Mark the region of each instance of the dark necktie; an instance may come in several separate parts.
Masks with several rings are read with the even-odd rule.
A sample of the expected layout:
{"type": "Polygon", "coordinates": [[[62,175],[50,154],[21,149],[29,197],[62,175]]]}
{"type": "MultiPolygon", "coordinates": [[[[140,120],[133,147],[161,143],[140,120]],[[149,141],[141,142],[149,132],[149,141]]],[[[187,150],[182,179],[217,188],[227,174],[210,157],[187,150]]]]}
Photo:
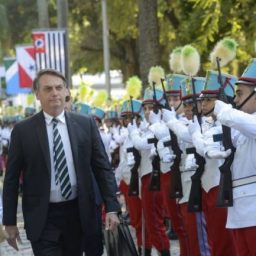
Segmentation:
{"type": "Polygon", "coordinates": [[[68,171],[67,163],[64,149],[60,134],[57,127],[58,121],[58,120],[54,118],[52,119],[53,125],[53,156],[54,162],[55,176],[55,180],[56,186],[59,182],[61,191],[63,198],[68,199],[70,196],[72,192],[70,179],[68,171]]]}

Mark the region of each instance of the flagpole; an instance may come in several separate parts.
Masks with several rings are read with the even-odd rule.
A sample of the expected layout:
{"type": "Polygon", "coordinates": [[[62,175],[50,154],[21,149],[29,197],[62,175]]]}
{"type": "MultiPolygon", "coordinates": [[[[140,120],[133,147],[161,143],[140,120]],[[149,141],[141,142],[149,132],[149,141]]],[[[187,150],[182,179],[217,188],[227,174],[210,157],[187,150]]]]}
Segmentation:
{"type": "Polygon", "coordinates": [[[108,95],[108,98],[111,99],[111,92],[110,73],[110,64],[109,43],[109,32],[108,27],[107,8],[107,0],[102,0],[102,11],[103,29],[103,45],[104,61],[105,79],[105,83],[108,95]]]}
{"type": "Polygon", "coordinates": [[[58,0],[57,2],[57,6],[58,14],[57,12],[58,24],[58,28],[63,28],[66,30],[65,45],[65,50],[66,48],[65,54],[66,52],[65,61],[65,66],[66,66],[65,70],[66,76],[68,83],[68,87],[72,87],[71,72],[69,62],[70,64],[69,59],[70,56],[69,51],[69,42],[68,19],[68,1],[66,0],[58,0]]]}

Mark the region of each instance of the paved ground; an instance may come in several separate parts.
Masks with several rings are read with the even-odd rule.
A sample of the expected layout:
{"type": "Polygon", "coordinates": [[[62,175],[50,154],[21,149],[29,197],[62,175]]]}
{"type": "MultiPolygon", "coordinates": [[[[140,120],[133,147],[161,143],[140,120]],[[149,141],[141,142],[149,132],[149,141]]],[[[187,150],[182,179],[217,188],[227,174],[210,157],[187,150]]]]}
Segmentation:
{"type": "MultiPolygon", "coordinates": [[[[24,230],[23,227],[24,226],[23,221],[23,217],[21,211],[21,204],[19,199],[18,218],[18,225],[22,242],[23,243],[19,245],[19,251],[17,252],[13,249],[5,242],[0,245],[0,256],[33,256],[29,241],[26,239],[26,235],[24,230]]],[[[176,256],[180,255],[179,252],[179,244],[177,240],[172,240],[171,243],[171,254],[172,256],[176,256]]],[[[154,249],[152,255],[152,256],[156,256],[158,255],[156,251],[154,249]]],[[[2,192],[2,182],[0,178],[0,189],[2,192]]],[[[103,256],[107,256],[106,251],[103,255],[103,256]]],[[[132,235],[134,233],[132,229],[131,228],[132,235]]],[[[119,255],[122,256],[126,256],[124,255],[119,255]]]]}

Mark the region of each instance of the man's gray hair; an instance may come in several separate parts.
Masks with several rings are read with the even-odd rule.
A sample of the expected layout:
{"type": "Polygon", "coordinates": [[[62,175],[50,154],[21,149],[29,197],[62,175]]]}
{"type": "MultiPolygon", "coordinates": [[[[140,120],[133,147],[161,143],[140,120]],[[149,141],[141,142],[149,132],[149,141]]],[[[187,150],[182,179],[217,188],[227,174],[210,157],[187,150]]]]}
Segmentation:
{"type": "Polygon", "coordinates": [[[48,75],[52,75],[60,78],[63,80],[65,87],[67,87],[67,83],[66,79],[62,73],[56,70],[52,69],[43,69],[39,71],[36,76],[33,82],[33,90],[36,91],[38,90],[39,86],[39,81],[42,76],[46,74],[48,75]]]}

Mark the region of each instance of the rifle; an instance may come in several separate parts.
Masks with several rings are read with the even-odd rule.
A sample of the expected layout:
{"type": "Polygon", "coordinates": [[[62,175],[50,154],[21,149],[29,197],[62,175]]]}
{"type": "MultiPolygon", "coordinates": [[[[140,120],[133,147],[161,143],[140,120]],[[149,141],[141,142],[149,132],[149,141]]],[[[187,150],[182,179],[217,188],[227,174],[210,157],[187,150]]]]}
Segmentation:
{"type": "MultiPolygon", "coordinates": [[[[192,181],[190,193],[188,203],[188,211],[191,212],[197,212],[202,211],[202,193],[201,178],[203,174],[204,170],[205,161],[204,157],[203,157],[197,153],[195,148],[188,148],[186,151],[187,154],[194,154],[198,167],[194,174],[191,177],[191,181],[192,181]]],[[[191,79],[192,83],[193,93],[193,98],[194,110],[193,108],[194,115],[196,115],[198,119],[198,121],[201,127],[201,115],[198,110],[197,104],[196,95],[195,85],[193,77],[191,79]]]]}
{"type": "MultiPolygon", "coordinates": [[[[127,153],[132,152],[134,156],[135,162],[134,166],[131,169],[131,175],[129,187],[128,194],[130,196],[138,196],[139,194],[139,178],[138,169],[140,165],[141,157],[139,151],[134,147],[129,147],[131,148],[127,148],[127,153]]],[[[133,107],[132,96],[130,96],[130,101],[132,113],[131,122],[132,124],[134,117],[134,111],[133,107]]]]}
{"type": "MultiPolygon", "coordinates": [[[[220,178],[219,189],[217,197],[217,202],[216,206],[219,207],[228,207],[233,206],[233,197],[232,178],[231,167],[234,157],[235,149],[232,143],[231,134],[231,128],[224,125],[222,125],[222,130],[223,134],[222,138],[222,142],[225,150],[230,149],[231,149],[231,153],[225,160],[223,164],[219,167],[220,173],[220,178]]],[[[228,101],[227,97],[224,92],[224,88],[222,80],[220,65],[220,58],[216,57],[217,66],[218,70],[218,78],[220,86],[219,93],[219,100],[220,100],[227,103],[228,101]]]]}
{"type": "MultiPolygon", "coordinates": [[[[160,158],[158,152],[157,153],[154,157],[152,161],[152,171],[151,178],[149,186],[149,190],[152,191],[159,191],[160,189],[160,158]]],[[[153,81],[153,102],[154,100],[153,112],[157,114],[159,110],[159,105],[157,104],[155,87],[155,83],[153,81]]],[[[156,137],[148,139],[148,143],[151,144],[153,143],[157,151],[157,143],[158,141],[156,137]]]]}
{"type": "MultiPolygon", "coordinates": [[[[170,129],[169,129],[171,140],[169,143],[168,141],[164,143],[164,146],[171,146],[172,150],[176,156],[174,160],[172,167],[171,165],[172,172],[171,176],[170,189],[170,198],[179,198],[179,199],[183,197],[182,185],[181,180],[181,175],[179,165],[180,167],[181,156],[182,152],[178,144],[178,142],[176,134],[170,129]]],[[[163,94],[165,101],[165,107],[166,109],[170,109],[165,89],[163,82],[165,80],[161,79],[163,94]]]]}

